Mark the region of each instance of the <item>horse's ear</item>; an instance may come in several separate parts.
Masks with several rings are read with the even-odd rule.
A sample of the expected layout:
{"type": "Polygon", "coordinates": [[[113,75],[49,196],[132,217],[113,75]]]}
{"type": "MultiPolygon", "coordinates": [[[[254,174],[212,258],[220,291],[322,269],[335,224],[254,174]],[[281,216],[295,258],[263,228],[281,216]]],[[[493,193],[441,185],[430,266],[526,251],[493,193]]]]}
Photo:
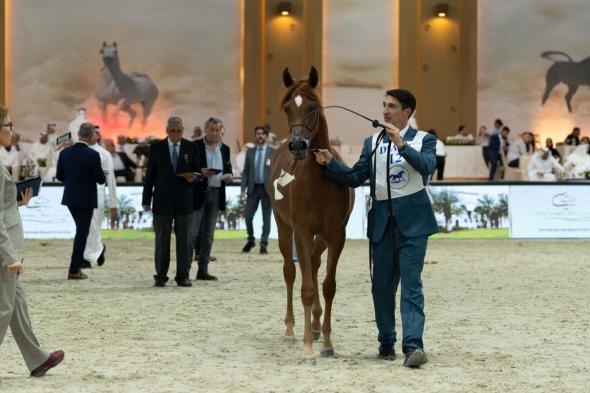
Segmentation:
{"type": "Polygon", "coordinates": [[[113,43],[113,45],[116,49],[117,48],[117,44],[115,40],[113,43]]]}
{"type": "Polygon", "coordinates": [[[294,80],[293,80],[291,75],[288,69],[288,67],[286,67],[283,72],[283,80],[285,87],[289,87],[293,85],[294,84],[294,80]]]}
{"type": "Polygon", "coordinates": [[[313,66],[311,66],[311,68],[308,80],[308,85],[313,88],[317,87],[319,78],[317,69],[313,66]]]}
{"type": "Polygon", "coordinates": [[[103,41],[103,47],[106,47],[107,45],[106,41],[103,41]]]}

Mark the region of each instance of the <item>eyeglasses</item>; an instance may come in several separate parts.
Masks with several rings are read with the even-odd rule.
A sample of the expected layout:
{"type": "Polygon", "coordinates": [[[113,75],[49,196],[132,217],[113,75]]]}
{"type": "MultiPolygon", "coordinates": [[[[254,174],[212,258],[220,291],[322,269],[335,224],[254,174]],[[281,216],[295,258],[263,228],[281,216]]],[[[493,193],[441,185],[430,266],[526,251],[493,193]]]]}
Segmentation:
{"type": "Polygon", "coordinates": [[[6,127],[11,131],[13,131],[13,123],[11,122],[5,124],[1,124],[1,127],[6,127]]]}
{"type": "Polygon", "coordinates": [[[183,133],[184,130],[182,129],[168,129],[168,131],[167,129],[168,133],[183,133]]]}

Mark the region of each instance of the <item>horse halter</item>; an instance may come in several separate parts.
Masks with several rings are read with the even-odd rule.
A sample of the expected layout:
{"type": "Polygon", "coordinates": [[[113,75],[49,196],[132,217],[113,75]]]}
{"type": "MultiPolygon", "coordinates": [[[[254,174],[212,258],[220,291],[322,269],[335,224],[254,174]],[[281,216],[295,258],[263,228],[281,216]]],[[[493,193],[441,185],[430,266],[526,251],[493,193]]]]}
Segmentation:
{"type": "MultiPolygon", "coordinates": [[[[319,122],[320,110],[315,109],[301,117],[305,118],[311,114],[315,113],[316,115],[315,119],[312,127],[302,122],[294,124],[290,127],[291,140],[288,145],[291,152],[304,151],[308,149],[310,145],[311,141],[315,135],[314,130],[316,129],[319,122]],[[299,132],[294,129],[299,128],[297,127],[303,128],[303,131],[299,132]]],[[[320,109],[322,107],[317,104],[320,109]]]]}

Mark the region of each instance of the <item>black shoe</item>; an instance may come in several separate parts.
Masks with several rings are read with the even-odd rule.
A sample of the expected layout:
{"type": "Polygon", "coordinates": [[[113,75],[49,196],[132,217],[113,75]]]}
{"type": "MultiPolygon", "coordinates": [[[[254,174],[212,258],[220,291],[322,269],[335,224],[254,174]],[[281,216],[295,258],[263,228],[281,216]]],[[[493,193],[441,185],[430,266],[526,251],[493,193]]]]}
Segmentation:
{"type": "Polygon", "coordinates": [[[393,345],[394,344],[381,344],[379,347],[379,352],[378,356],[380,359],[389,360],[395,360],[396,357],[395,352],[393,345]]]}
{"type": "Polygon", "coordinates": [[[92,268],[92,267],[91,263],[85,260],[80,264],[80,269],[88,269],[92,268]]]}
{"type": "Polygon", "coordinates": [[[154,280],[155,280],[154,286],[159,287],[163,287],[165,286],[167,281],[168,281],[168,277],[162,278],[157,277],[159,276],[154,276],[154,280]]]}
{"type": "Polygon", "coordinates": [[[208,273],[199,271],[196,276],[196,280],[203,280],[214,281],[218,280],[216,276],[211,275],[208,273]]]}
{"type": "Polygon", "coordinates": [[[103,244],[103,250],[97,260],[97,262],[98,266],[102,266],[105,262],[105,257],[106,245],[103,244]]]}
{"type": "Polygon", "coordinates": [[[422,365],[427,363],[427,357],[424,351],[420,348],[408,348],[405,352],[405,356],[404,365],[405,367],[416,368],[420,367],[422,365]]]}
{"type": "Polygon", "coordinates": [[[267,249],[267,247],[265,246],[261,246],[260,249],[260,254],[268,254],[267,249]]]}
{"type": "Polygon", "coordinates": [[[176,280],[178,286],[183,287],[191,287],[192,285],[191,281],[187,278],[184,279],[176,280]]]}
{"type": "Polygon", "coordinates": [[[246,252],[244,253],[250,252],[251,249],[255,247],[255,242],[248,241],[244,247],[243,246],[242,252],[246,252]]]}

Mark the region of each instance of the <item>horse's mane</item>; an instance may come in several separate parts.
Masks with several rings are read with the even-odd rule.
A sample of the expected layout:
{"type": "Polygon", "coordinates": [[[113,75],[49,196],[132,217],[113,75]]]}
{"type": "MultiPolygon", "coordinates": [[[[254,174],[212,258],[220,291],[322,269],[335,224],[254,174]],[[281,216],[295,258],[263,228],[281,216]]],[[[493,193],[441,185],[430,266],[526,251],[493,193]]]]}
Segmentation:
{"type": "Polygon", "coordinates": [[[280,102],[280,106],[283,107],[290,98],[296,93],[300,94],[302,97],[314,102],[320,102],[319,96],[316,93],[307,83],[307,80],[299,80],[294,82],[292,86],[288,87],[282,98],[280,102]]]}

